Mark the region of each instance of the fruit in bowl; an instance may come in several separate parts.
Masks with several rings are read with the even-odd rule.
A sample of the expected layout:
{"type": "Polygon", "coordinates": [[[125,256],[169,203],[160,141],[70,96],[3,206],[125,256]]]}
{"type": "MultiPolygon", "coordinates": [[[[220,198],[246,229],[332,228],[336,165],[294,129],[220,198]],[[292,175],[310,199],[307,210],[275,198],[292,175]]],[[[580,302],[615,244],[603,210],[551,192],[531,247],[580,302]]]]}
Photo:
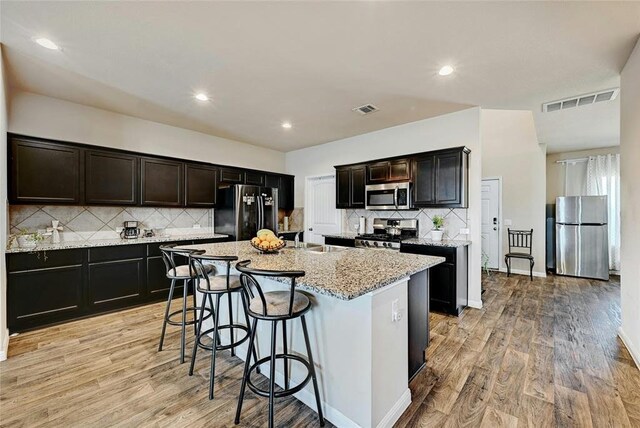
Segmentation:
{"type": "Polygon", "coordinates": [[[250,240],[252,246],[257,249],[264,252],[276,252],[285,246],[285,242],[277,237],[274,232],[268,229],[262,229],[257,232],[257,236],[250,240]]]}

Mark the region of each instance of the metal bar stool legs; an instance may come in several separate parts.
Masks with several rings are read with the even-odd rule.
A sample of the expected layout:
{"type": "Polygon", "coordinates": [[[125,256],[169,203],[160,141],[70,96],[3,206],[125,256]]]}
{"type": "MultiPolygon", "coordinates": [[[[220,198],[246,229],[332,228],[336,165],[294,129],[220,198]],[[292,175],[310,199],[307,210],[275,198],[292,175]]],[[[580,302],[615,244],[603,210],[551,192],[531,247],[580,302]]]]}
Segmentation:
{"type": "Polygon", "coordinates": [[[158,349],[158,352],[162,351],[163,344],[166,331],[167,322],[169,315],[170,308],[173,297],[175,286],[176,281],[174,278],[171,283],[168,300],[167,301],[163,322],[160,341],[158,349]]]}

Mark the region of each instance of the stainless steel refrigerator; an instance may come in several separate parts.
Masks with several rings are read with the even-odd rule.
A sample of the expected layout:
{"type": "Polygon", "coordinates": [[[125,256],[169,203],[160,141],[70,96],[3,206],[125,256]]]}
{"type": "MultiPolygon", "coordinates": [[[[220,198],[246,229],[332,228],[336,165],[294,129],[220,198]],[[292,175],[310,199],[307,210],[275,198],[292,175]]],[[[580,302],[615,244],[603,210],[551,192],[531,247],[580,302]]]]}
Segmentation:
{"type": "Polygon", "coordinates": [[[216,205],[214,211],[214,232],[232,236],[237,241],[250,239],[256,236],[257,231],[264,228],[269,229],[277,233],[278,217],[278,190],[274,188],[246,185],[236,185],[218,190],[216,205]]]}
{"type": "Polygon", "coordinates": [[[607,196],[577,196],[575,197],[558,197],[556,201],[556,273],[562,275],[609,280],[609,256],[607,200],[607,196]]]}

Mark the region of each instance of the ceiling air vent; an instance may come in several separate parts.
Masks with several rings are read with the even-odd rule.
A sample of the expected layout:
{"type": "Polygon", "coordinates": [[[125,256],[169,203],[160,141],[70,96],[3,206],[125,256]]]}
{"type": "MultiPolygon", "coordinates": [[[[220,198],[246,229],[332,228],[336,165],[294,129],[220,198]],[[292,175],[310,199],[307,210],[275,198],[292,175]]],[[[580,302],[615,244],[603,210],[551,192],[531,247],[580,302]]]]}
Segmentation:
{"type": "Polygon", "coordinates": [[[364,115],[378,111],[377,107],[371,104],[366,104],[352,109],[352,111],[360,113],[362,115],[364,115]]]}
{"type": "Polygon", "coordinates": [[[551,112],[583,106],[604,101],[610,101],[615,99],[619,92],[619,88],[615,88],[594,93],[578,96],[542,104],[542,112],[551,112]]]}

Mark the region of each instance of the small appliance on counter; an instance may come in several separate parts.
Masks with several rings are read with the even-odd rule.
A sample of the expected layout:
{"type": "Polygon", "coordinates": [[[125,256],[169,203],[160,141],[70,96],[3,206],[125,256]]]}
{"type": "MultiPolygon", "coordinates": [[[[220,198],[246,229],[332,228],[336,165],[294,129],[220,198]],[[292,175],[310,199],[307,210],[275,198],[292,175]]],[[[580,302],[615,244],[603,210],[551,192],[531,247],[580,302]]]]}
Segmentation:
{"type": "Polygon", "coordinates": [[[144,229],[143,232],[143,237],[148,238],[150,238],[155,237],[155,233],[153,229],[144,229]]]}
{"type": "Polygon", "coordinates": [[[138,221],[125,221],[123,225],[123,229],[120,234],[121,238],[126,239],[137,239],[140,234],[140,230],[138,226],[138,221]]]}

